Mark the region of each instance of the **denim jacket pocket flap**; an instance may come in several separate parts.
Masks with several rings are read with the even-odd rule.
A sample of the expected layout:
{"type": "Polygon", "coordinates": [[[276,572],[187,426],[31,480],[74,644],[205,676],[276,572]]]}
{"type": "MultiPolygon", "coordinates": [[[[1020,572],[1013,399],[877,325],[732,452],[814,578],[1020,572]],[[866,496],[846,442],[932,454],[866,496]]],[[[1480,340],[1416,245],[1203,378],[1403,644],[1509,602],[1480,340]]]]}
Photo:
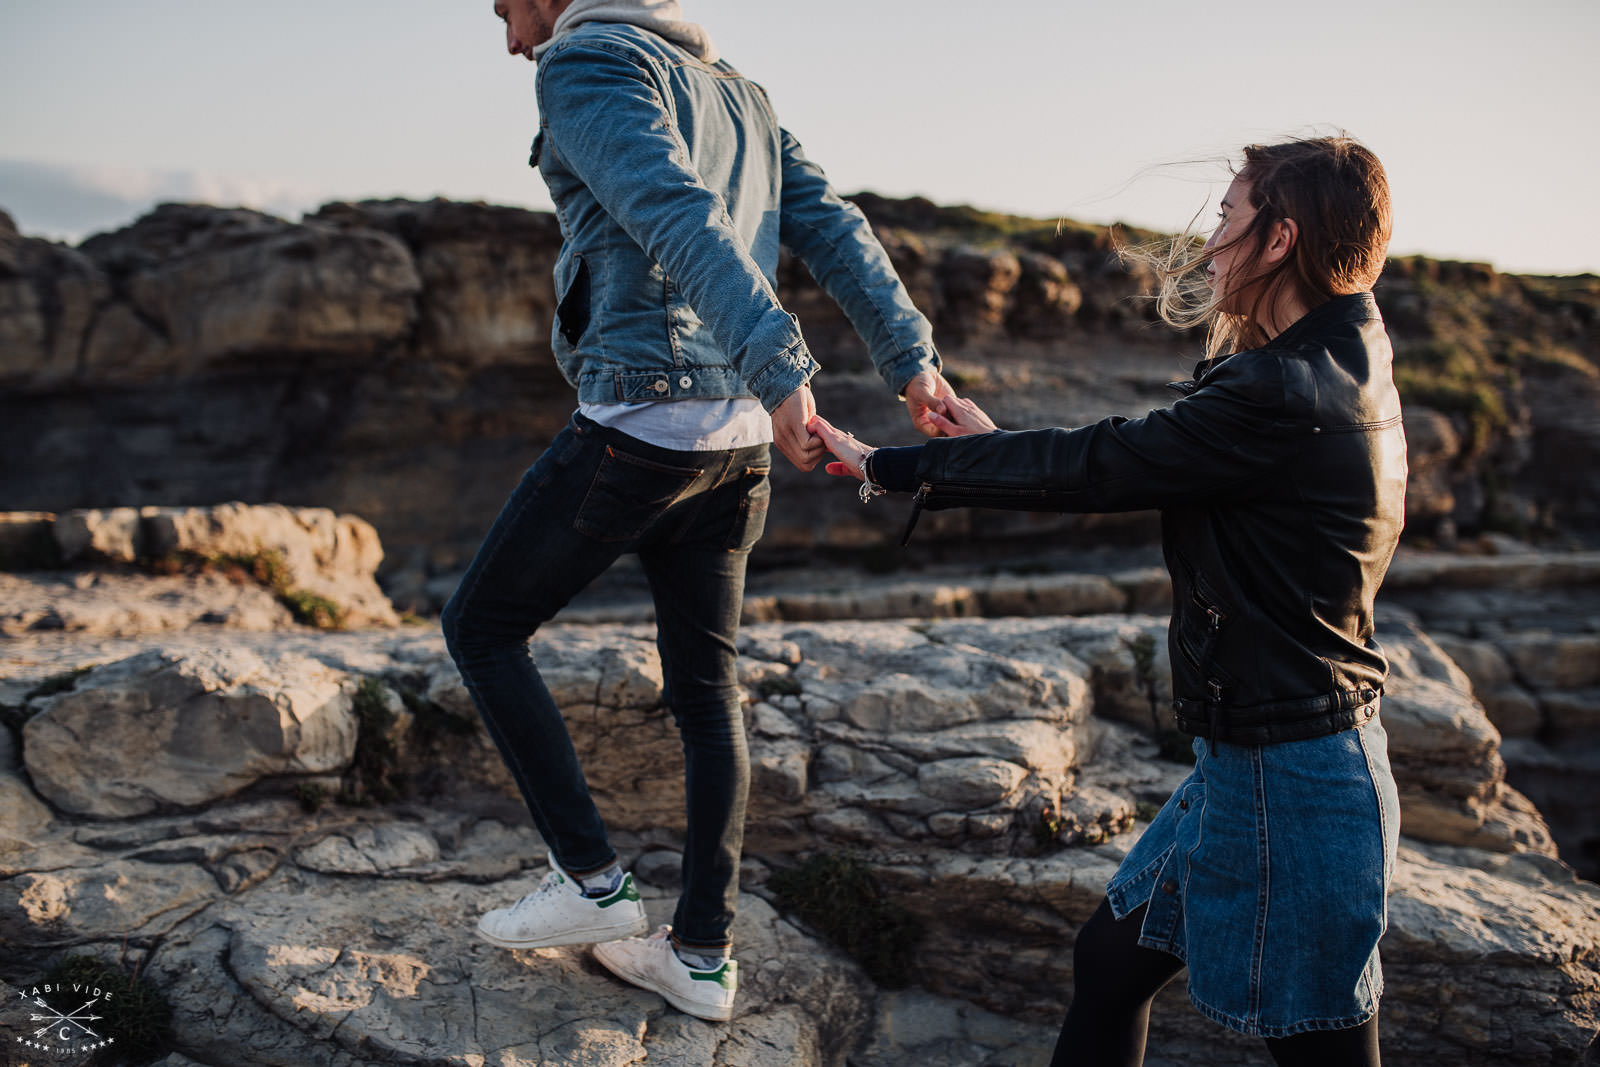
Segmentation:
{"type": "Polygon", "coordinates": [[[665,400],[672,395],[671,375],[664,370],[634,372],[620,371],[615,374],[616,397],[620,401],[665,400]]]}

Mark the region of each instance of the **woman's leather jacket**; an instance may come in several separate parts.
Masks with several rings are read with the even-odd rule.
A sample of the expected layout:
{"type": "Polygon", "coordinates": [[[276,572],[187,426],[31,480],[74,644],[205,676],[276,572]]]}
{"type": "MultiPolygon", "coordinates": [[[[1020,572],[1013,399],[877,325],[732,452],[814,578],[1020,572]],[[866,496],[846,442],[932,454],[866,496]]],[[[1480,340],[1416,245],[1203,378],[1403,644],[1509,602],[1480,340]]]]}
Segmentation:
{"type": "Polygon", "coordinates": [[[1314,309],[1264,347],[1201,363],[1175,403],[1136,419],[1113,417],[1082,428],[1005,432],[935,440],[911,450],[885,449],[874,455],[870,473],[888,489],[915,490],[917,510],[966,506],[1083,512],[1159,509],[1175,602],[1169,635],[1177,725],[1187,733],[1227,742],[1255,744],[1312,738],[1361,724],[1374,714],[1388,664],[1373,636],[1373,600],[1392,557],[1403,522],[1407,463],[1399,399],[1392,381],[1390,343],[1371,294],[1336,297],[1314,309]],[[917,450],[914,479],[905,477],[917,450]]]}

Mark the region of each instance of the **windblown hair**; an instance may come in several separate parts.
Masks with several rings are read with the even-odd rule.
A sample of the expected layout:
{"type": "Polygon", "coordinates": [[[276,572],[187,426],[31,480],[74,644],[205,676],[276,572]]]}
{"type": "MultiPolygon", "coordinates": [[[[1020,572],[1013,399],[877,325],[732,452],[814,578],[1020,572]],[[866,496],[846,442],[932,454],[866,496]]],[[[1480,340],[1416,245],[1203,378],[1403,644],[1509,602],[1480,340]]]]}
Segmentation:
{"type": "Polygon", "coordinates": [[[1383,269],[1392,227],[1390,194],[1384,168],[1373,153],[1350,136],[1342,135],[1246,147],[1235,176],[1248,183],[1254,215],[1243,231],[1210,249],[1203,248],[1192,228],[1172,241],[1130,250],[1123,255],[1156,268],[1160,281],[1156,309],[1165,323],[1183,329],[1209,324],[1206,353],[1213,356],[1263,345],[1270,338],[1260,318],[1286,286],[1309,308],[1336,296],[1369,290],[1383,269]],[[1299,231],[1292,254],[1272,267],[1260,268],[1259,256],[1272,225],[1283,219],[1293,219],[1299,231]],[[1244,280],[1225,293],[1212,292],[1203,270],[1218,252],[1238,247],[1244,255],[1231,274],[1244,280]]]}

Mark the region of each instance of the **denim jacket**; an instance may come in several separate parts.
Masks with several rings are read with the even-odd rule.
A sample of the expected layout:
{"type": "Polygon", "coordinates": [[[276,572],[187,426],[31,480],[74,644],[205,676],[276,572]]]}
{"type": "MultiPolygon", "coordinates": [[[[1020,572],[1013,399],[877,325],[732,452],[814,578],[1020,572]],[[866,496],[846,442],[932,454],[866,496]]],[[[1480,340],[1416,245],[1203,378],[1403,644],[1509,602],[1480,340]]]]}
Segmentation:
{"type": "Polygon", "coordinates": [[[899,391],[917,372],[940,367],[928,321],[917,311],[861,212],[837,196],[791,135],[780,127],[763,90],[724,61],[708,65],[654,34],[631,25],[596,22],[578,26],[539,57],[536,81],[541,126],[531,154],[552,196],[565,241],[554,269],[558,305],[551,339],[558,364],[583,403],[605,403],[756,396],[769,412],[819,370],[792,315],[783,310],[774,291],[780,244],[798,257],[847,315],[887,384],[899,391]]]}

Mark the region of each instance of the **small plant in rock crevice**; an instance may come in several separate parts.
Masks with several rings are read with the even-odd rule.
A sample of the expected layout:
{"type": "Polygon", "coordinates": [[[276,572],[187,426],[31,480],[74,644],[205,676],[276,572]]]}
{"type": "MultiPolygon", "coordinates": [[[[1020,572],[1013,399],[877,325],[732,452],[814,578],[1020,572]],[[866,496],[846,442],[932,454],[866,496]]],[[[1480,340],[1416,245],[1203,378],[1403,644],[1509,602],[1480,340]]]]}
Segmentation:
{"type": "Polygon", "coordinates": [[[311,782],[304,782],[294,786],[294,795],[302,810],[308,814],[315,814],[329,797],[329,792],[327,788],[317,783],[311,782]]]}
{"type": "MultiPolygon", "coordinates": [[[[111,1044],[90,1054],[87,1058],[72,1060],[79,1067],[104,1067],[132,1063],[147,1063],[169,1050],[172,1038],[171,1022],[172,1008],[164,995],[135,969],[130,971],[117,964],[82,955],[66,955],[59,960],[39,979],[39,984],[100,991],[101,998],[96,1005],[96,1030],[115,1040],[111,1044]]],[[[62,1005],[59,1010],[70,1010],[70,1006],[62,1005]]]]}
{"type": "Polygon", "coordinates": [[[277,594],[280,603],[287,607],[297,622],[324,630],[336,630],[344,628],[346,612],[338,603],[326,597],[301,589],[290,589],[277,594]]]}
{"type": "Polygon", "coordinates": [[[877,985],[887,988],[902,988],[912,983],[914,949],[925,932],[916,917],[889,899],[866,863],[854,855],[812,854],[799,867],[775,871],[767,883],[776,895],[780,907],[795,914],[856,960],[877,985]]]}
{"type": "Polygon", "coordinates": [[[0,726],[12,730],[20,737],[20,732],[28,720],[41,709],[28,706],[36,699],[53,696],[71,691],[79,680],[98,665],[91,663],[52,675],[44,679],[24,694],[22,705],[0,704],[0,726]]]}
{"type": "Polygon", "coordinates": [[[361,680],[352,698],[351,709],[357,723],[357,740],[353,759],[336,794],[310,781],[299,785],[294,793],[304,809],[311,813],[329,800],[352,806],[393,803],[413,795],[417,788],[427,789],[425,777],[420,783],[401,769],[402,748],[411,753],[426,752],[449,739],[472,735],[476,722],[457,716],[421,694],[404,680],[369,676],[361,680]],[[405,709],[402,713],[393,706],[396,696],[405,709]],[[401,730],[397,728],[402,717],[409,717],[401,730]]]}
{"type": "Polygon", "coordinates": [[[1067,824],[1052,804],[1046,804],[1039,813],[1038,817],[1032,825],[1033,847],[1032,855],[1039,856],[1061,847],[1057,837],[1067,824]]]}
{"type": "Polygon", "coordinates": [[[361,681],[352,699],[352,711],[357,720],[358,732],[355,753],[340,801],[354,804],[389,803],[401,798],[406,788],[405,776],[396,769],[397,752],[392,735],[397,717],[389,704],[384,683],[376,677],[367,677],[361,681]]]}
{"type": "Polygon", "coordinates": [[[97,664],[90,663],[55,674],[42,680],[25,694],[24,700],[29,701],[39,698],[55,695],[72,690],[79,679],[94,669],[97,664]]]}
{"type": "Polygon", "coordinates": [[[390,677],[383,682],[398,695],[407,712],[411,715],[409,735],[420,748],[426,748],[446,738],[459,738],[473,735],[477,728],[477,717],[466,718],[449,711],[417,690],[414,682],[390,677]]]}
{"type": "Polygon", "coordinates": [[[210,555],[179,553],[140,561],[144,570],[157,574],[218,573],[237,582],[254,581],[270,591],[298,623],[322,630],[344,629],[347,613],[344,607],[327,597],[293,586],[290,568],[281,551],[274,549],[258,549],[251,553],[221,553],[210,555]]]}

